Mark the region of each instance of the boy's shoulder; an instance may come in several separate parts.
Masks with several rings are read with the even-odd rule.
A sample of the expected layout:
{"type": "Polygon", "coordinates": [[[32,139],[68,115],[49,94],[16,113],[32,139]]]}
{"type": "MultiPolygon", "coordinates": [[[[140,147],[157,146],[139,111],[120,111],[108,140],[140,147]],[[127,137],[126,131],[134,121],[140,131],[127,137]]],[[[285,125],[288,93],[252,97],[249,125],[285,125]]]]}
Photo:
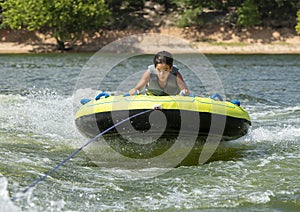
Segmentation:
{"type": "Polygon", "coordinates": [[[175,65],[173,65],[171,73],[175,75],[179,72],[179,68],[175,65]]]}
{"type": "Polygon", "coordinates": [[[153,75],[155,72],[155,68],[153,63],[152,65],[150,65],[149,64],[148,69],[153,75]]]}

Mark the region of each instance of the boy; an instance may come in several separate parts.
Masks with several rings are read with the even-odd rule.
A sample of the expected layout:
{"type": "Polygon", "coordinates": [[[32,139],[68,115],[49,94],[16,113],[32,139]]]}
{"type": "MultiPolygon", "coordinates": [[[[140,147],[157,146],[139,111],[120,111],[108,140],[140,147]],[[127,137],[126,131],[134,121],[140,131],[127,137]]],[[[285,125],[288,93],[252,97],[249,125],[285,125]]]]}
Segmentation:
{"type": "Polygon", "coordinates": [[[146,94],[149,95],[161,96],[170,95],[189,95],[190,92],[185,83],[177,67],[173,66],[173,58],[172,54],[166,51],[162,51],[157,53],[154,57],[153,61],[154,65],[150,65],[134,88],[132,88],[129,92],[130,95],[133,95],[137,93],[146,86],[146,94]]]}

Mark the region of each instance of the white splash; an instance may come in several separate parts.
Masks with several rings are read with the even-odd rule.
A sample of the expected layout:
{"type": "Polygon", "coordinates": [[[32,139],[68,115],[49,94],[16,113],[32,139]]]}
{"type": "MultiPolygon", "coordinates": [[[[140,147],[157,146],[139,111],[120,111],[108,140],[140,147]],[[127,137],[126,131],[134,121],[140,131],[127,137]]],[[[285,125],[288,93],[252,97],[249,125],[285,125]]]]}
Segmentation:
{"type": "Polygon", "coordinates": [[[14,205],[14,204],[10,199],[7,189],[7,179],[5,177],[1,176],[0,177],[0,211],[6,212],[5,211],[13,212],[17,212],[21,211],[21,209],[14,205]]]}
{"type": "Polygon", "coordinates": [[[57,93],[48,89],[42,90],[32,90],[29,95],[25,96],[17,95],[12,96],[0,95],[1,102],[0,105],[0,118],[3,122],[1,128],[10,131],[19,131],[27,133],[32,133],[35,135],[40,135],[52,138],[65,139],[76,138],[76,132],[73,119],[72,97],[60,97],[57,93]]]}

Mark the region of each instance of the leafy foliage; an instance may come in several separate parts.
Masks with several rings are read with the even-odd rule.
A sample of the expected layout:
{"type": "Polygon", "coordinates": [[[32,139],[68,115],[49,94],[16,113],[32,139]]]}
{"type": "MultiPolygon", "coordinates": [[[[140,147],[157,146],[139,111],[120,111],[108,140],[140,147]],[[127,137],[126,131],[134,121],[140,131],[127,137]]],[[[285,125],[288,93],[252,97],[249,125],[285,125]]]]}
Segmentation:
{"type": "Polygon", "coordinates": [[[266,1],[256,0],[157,0],[52,0],[0,0],[0,26],[13,29],[42,30],[50,30],[60,45],[60,48],[64,48],[64,41],[79,36],[84,31],[97,31],[101,28],[122,30],[130,26],[133,27],[146,29],[155,25],[158,26],[155,20],[161,21],[166,17],[172,17],[177,25],[181,27],[196,26],[201,26],[211,23],[219,23],[229,27],[242,26],[249,27],[258,25],[262,26],[281,27],[294,27],[300,35],[300,20],[299,16],[300,0],[270,0],[266,1]],[[298,13],[298,19],[295,18],[298,13]],[[154,8],[161,8],[157,10],[154,8]]]}
{"type": "Polygon", "coordinates": [[[261,23],[260,16],[258,9],[258,7],[254,4],[253,0],[246,0],[237,11],[238,16],[237,23],[238,25],[243,26],[249,27],[260,24],[261,23]]]}
{"type": "Polygon", "coordinates": [[[202,9],[198,7],[199,8],[191,9],[186,9],[182,15],[181,16],[180,20],[178,22],[178,26],[181,27],[195,26],[203,25],[204,22],[203,21],[199,16],[201,15],[202,11],[202,9]]]}
{"type": "Polygon", "coordinates": [[[85,30],[98,30],[105,21],[110,12],[107,10],[104,0],[27,0],[6,0],[0,4],[3,11],[3,19],[2,26],[8,26],[12,29],[24,29],[33,30],[48,29],[52,30],[55,37],[60,45],[60,48],[64,48],[64,41],[69,38],[74,34],[78,35],[85,30]]]}
{"type": "Polygon", "coordinates": [[[296,13],[300,6],[300,1],[298,0],[271,0],[265,1],[255,0],[255,4],[258,6],[262,21],[267,19],[279,22],[282,21],[288,21],[292,22],[292,25],[295,21],[296,13]]]}
{"type": "Polygon", "coordinates": [[[202,25],[203,23],[203,21],[200,16],[201,15],[203,10],[201,2],[196,0],[177,0],[179,1],[174,0],[173,3],[175,3],[179,12],[180,16],[177,23],[179,27],[185,27],[198,25],[202,25]]]}
{"type": "Polygon", "coordinates": [[[300,34],[300,8],[297,13],[297,18],[298,16],[297,20],[298,20],[297,24],[295,28],[298,34],[300,34]]]}
{"type": "Polygon", "coordinates": [[[145,5],[145,1],[143,0],[133,0],[129,1],[121,0],[106,0],[106,3],[111,12],[111,16],[109,19],[109,28],[114,29],[123,29],[127,27],[129,25],[134,25],[137,27],[143,27],[147,24],[143,23],[147,21],[140,16],[142,16],[142,13],[138,11],[143,11],[145,5]]]}

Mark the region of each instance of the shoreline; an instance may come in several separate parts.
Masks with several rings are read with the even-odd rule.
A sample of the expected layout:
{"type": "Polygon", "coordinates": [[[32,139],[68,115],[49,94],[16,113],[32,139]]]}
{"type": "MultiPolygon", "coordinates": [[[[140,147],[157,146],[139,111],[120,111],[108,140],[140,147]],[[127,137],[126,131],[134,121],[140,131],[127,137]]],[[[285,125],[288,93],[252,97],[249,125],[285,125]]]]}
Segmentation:
{"type": "MultiPolygon", "coordinates": [[[[199,43],[192,43],[196,50],[198,47],[199,53],[208,54],[300,54],[300,45],[286,44],[248,44],[237,46],[233,46],[230,44],[225,44],[217,45],[219,44],[199,43]]],[[[0,54],[13,54],[46,53],[93,53],[97,52],[101,48],[91,47],[81,46],[83,47],[74,47],[74,49],[67,51],[54,51],[55,45],[39,45],[21,44],[10,42],[6,43],[0,42],[0,54]],[[39,51],[36,51],[37,48],[43,50],[39,51]]]]}
{"type": "MultiPolygon", "coordinates": [[[[164,28],[148,30],[149,31],[141,30],[109,31],[102,31],[92,34],[86,33],[81,40],[74,41],[71,43],[66,42],[66,47],[71,49],[67,51],[60,51],[56,50],[56,41],[51,34],[45,34],[38,32],[33,32],[22,30],[0,30],[0,54],[12,54],[35,53],[95,53],[107,44],[131,35],[141,35],[147,33],[157,33],[166,36],[173,36],[188,41],[199,53],[208,54],[300,54],[300,37],[291,29],[284,28],[279,30],[277,29],[261,28],[245,29],[238,31],[227,29],[220,27],[207,29],[197,29],[189,28],[185,29],[173,28],[164,28]]],[[[152,41],[143,40],[151,49],[152,41]]]]}

